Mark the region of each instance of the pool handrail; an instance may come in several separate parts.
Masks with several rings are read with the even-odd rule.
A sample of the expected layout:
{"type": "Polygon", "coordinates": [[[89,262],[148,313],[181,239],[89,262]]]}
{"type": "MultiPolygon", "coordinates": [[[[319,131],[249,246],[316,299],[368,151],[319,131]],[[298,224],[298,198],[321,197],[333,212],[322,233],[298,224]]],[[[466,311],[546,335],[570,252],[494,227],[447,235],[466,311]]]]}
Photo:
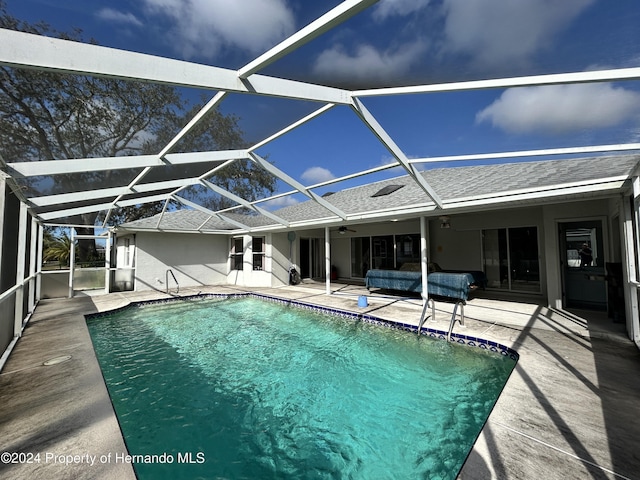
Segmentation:
{"type": "Polygon", "coordinates": [[[169,274],[171,274],[171,276],[176,284],[176,290],[175,294],[177,295],[179,292],[179,284],[172,270],[173,269],[168,269],[165,273],[165,277],[166,293],[170,295],[169,288],[169,284],[168,280],[169,278],[169,274]]]}

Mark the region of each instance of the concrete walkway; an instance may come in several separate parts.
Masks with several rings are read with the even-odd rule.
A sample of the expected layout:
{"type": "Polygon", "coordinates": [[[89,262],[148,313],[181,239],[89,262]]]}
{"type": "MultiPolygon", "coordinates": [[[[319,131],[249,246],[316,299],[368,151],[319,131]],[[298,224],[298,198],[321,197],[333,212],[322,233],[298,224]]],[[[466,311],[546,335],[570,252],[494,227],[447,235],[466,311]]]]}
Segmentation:
{"type": "MultiPolygon", "coordinates": [[[[528,298],[515,301],[473,298],[465,308],[465,327],[456,326],[454,331],[496,341],[519,351],[520,359],[462,471],[461,479],[640,479],[640,351],[624,334],[624,325],[613,323],[600,314],[551,310],[528,298]]],[[[115,458],[127,452],[101,375],[84,320],[84,314],[114,309],[131,301],[167,297],[160,292],[130,293],[41,301],[0,376],[0,450],[41,455],[39,462],[0,465],[0,478],[61,479],[95,478],[108,479],[136,478],[130,464],[115,458]],[[62,362],[45,367],[47,359],[62,362]]],[[[332,284],[333,295],[324,295],[324,284],[304,284],[280,289],[252,289],[270,295],[371,314],[383,318],[416,324],[421,310],[420,298],[404,298],[379,292],[369,293],[359,286],[332,284]],[[358,295],[367,295],[368,307],[358,308],[358,295]]],[[[436,321],[427,321],[430,328],[447,330],[452,309],[451,304],[437,303],[436,321]]],[[[185,291],[180,294],[225,293],[239,290],[227,287],[212,287],[185,291]]]]}

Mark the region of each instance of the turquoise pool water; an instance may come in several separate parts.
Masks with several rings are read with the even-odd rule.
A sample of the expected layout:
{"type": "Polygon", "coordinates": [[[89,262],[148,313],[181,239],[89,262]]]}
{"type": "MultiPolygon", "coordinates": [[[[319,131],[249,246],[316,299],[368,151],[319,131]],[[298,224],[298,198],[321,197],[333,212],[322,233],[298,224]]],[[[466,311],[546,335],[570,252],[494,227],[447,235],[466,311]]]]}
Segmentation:
{"type": "Polygon", "coordinates": [[[141,456],[133,463],[139,478],[306,479],[455,478],[516,362],[502,355],[392,329],[252,298],[236,298],[168,303],[127,309],[108,316],[88,319],[89,330],[130,454],[141,456]]]}

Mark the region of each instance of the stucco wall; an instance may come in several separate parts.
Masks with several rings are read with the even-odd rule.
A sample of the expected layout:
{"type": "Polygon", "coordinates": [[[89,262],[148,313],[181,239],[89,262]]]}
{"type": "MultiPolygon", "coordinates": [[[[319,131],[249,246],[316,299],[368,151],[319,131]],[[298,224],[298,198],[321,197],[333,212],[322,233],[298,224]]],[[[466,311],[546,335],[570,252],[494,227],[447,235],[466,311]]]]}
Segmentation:
{"type": "Polygon", "coordinates": [[[351,274],[351,258],[350,254],[351,250],[350,239],[349,237],[340,236],[331,240],[331,264],[337,268],[338,278],[350,278],[351,274]]]}
{"type": "MultiPolygon", "coordinates": [[[[181,287],[221,284],[225,284],[226,280],[228,257],[228,240],[226,236],[170,233],[150,233],[138,232],[136,236],[136,266],[135,287],[137,291],[156,289],[164,291],[166,287],[166,271],[171,269],[181,287]]],[[[173,279],[169,276],[169,287],[174,290],[175,286],[173,279]]]]}
{"type": "Polygon", "coordinates": [[[271,255],[272,281],[271,286],[275,287],[285,285],[289,283],[288,274],[290,263],[289,257],[290,247],[293,251],[296,247],[295,240],[291,246],[286,233],[275,233],[271,235],[272,243],[271,255]]]}

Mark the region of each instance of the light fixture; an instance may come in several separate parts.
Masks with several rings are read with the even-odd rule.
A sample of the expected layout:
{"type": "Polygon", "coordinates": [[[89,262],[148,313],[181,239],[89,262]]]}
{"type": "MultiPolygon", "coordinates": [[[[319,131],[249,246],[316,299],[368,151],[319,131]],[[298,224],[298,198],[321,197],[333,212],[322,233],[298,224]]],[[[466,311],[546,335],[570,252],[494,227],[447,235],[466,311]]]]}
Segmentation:
{"type": "Polygon", "coordinates": [[[449,216],[440,216],[439,219],[441,223],[440,224],[440,228],[447,229],[451,227],[450,223],[449,219],[450,220],[449,216]]]}

